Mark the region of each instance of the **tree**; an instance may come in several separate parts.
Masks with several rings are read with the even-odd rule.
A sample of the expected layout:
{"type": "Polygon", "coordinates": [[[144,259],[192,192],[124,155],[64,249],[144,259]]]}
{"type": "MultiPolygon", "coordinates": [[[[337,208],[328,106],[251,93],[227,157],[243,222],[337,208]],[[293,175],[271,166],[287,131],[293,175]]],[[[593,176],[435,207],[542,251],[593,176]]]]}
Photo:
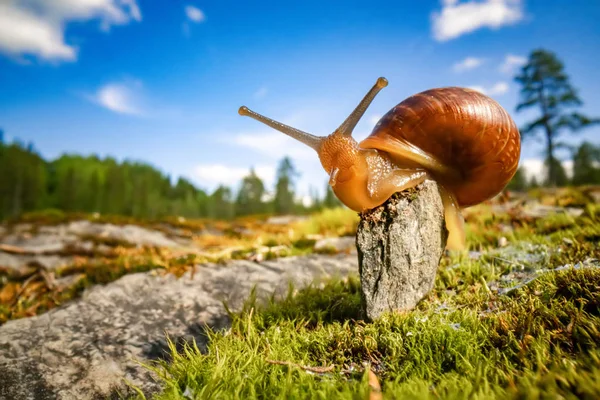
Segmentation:
{"type": "Polygon", "coordinates": [[[322,202],[320,198],[318,193],[317,188],[311,185],[309,189],[309,193],[311,200],[311,205],[310,210],[320,210],[322,207],[322,202]]]}
{"type": "Polygon", "coordinates": [[[522,68],[519,75],[514,78],[522,86],[520,91],[521,99],[516,108],[517,112],[533,107],[539,108],[541,115],[535,120],[521,128],[521,134],[524,138],[528,136],[536,136],[540,131],[544,135],[546,143],[545,157],[547,169],[547,184],[554,186],[559,184],[560,176],[559,161],[556,157],[556,149],[565,146],[557,139],[564,130],[575,132],[594,123],[599,123],[600,119],[593,119],[576,112],[568,111],[572,107],[582,106],[582,102],[571,85],[568,77],[564,71],[564,64],[551,52],[543,49],[533,50],[530,55],[528,61],[522,68]]]}
{"type": "Polygon", "coordinates": [[[519,167],[516,172],[512,179],[507,186],[507,189],[517,191],[524,191],[527,187],[525,172],[523,167],[519,167]]]}
{"type": "Polygon", "coordinates": [[[232,201],[232,192],[230,188],[220,185],[213,193],[208,200],[208,216],[212,218],[221,219],[230,219],[233,217],[234,213],[232,201]]]}
{"type": "Polygon", "coordinates": [[[236,215],[245,215],[258,214],[264,212],[264,205],[262,201],[263,196],[265,193],[265,188],[263,182],[256,174],[253,168],[251,167],[250,174],[243,179],[236,201],[235,208],[236,215]]]}
{"type": "Polygon", "coordinates": [[[333,208],[338,207],[342,205],[341,201],[336,197],[334,192],[329,183],[326,183],[326,193],[325,197],[323,201],[323,206],[326,208],[333,208]]]}
{"type": "Polygon", "coordinates": [[[547,186],[552,186],[561,187],[569,185],[569,179],[567,175],[566,171],[563,165],[559,159],[552,157],[548,157],[544,162],[545,168],[547,173],[546,177],[546,181],[543,183],[547,186]],[[554,175],[553,179],[551,181],[550,171],[553,171],[554,175]]]}
{"type": "Polygon", "coordinates": [[[572,183],[575,185],[596,184],[600,184],[600,167],[593,165],[600,163],[600,146],[597,147],[588,142],[582,142],[573,158],[573,174],[572,183]]]}
{"type": "MultiPolygon", "coordinates": [[[[0,141],[0,219],[30,211],[48,208],[57,208],[67,211],[100,212],[152,218],[173,214],[194,217],[206,216],[209,211],[208,196],[184,178],[172,183],[169,177],[150,165],[136,162],[119,162],[109,157],[101,159],[94,155],[86,157],[78,155],[63,155],[53,161],[45,161],[36,151],[32,144],[27,145],[15,140],[11,145],[0,141]]],[[[233,210],[230,189],[216,201],[218,215],[227,218],[231,217],[233,210]]]]}
{"type": "Polygon", "coordinates": [[[533,189],[535,188],[539,188],[539,184],[536,177],[534,175],[529,182],[529,187],[533,189]]]}
{"type": "Polygon", "coordinates": [[[294,178],[299,175],[296,171],[289,157],[285,157],[281,162],[278,168],[277,175],[277,179],[275,191],[274,206],[275,213],[280,214],[288,214],[294,211],[294,178]]]}

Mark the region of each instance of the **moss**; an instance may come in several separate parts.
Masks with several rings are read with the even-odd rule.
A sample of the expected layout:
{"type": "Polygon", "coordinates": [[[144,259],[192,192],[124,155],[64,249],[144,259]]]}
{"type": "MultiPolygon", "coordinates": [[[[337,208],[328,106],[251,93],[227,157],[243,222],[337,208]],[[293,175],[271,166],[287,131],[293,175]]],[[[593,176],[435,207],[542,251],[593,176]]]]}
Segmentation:
{"type": "Polygon", "coordinates": [[[340,208],[327,209],[312,215],[309,219],[292,224],[291,227],[297,235],[301,237],[311,234],[316,234],[326,236],[340,236],[355,235],[359,221],[359,217],[357,213],[345,207],[338,207],[340,208]]]}
{"type": "Polygon", "coordinates": [[[157,399],[184,399],[183,393],[192,393],[199,398],[359,398],[369,391],[364,378],[365,365],[370,365],[381,381],[385,398],[589,398],[600,396],[600,332],[599,296],[600,270],[571,270],[553,272],[508,296],[496,298],[485,307],[472,309],[466,308],[442,311],[436,302],[427,299],[425,309],[387,316],[373,323],[367,323],[361,318],[359,290],[356,277],[345,281],[336,280],[320,287],[312,287],[296,292],[292,288],[284,299],[261,306],[251,297],[240,313],[232,314],[233,322],[230,331],[209,331],[210,343],[204,354],[192,345],[179,352],[173,347],[170,362],[162,361],[149,367],[159,374],[166,388],[157,399]],[[308,373],[302,366],[333,366],[330,373],[308,373]],[[274,364],[273,359],[289,365],[274,364]]]}
{"type": "Polygon", "coordinates": [[[308,239],[305,237],[303,237],[293,242],[293,246],[298,249],[312,249],[316,243],[317,241],[314,239],[308,239]]]}
{"type": "Polygon", "coordinates": [[[514,223],[509,216],[494,216],[484,211],[481,215],[472,215],[469,224],[491,240],[481,242],[481,253],[451,253],[442,258],[434,288],[412,311],[386,316],[370,324],[363,319],[358,278],[320,283],[298,292],[291,287],[287,296],[261,304],[251,297],[241,312],[232,314],[232,328],[225,331],[211,331],[208,349],[203,353],[191,346],[180,352],[172,348],[172,360],[147,366],[159,374],[165,389],[157,399],[181,399],[184,392],[203,398],[363,398],[368,392],[365,374],[367,365],[379,376],[385,398],[505,399],[512,398],[599,398],[600,391],[600,269],[568,267],[587,259],[600,258],[598,242],[590,239],[598,227],[595,211],[587,211],[580,217],[550,217],[540,220],[514,223]],[[512,232],[503,232],[510,242],[506,248],[496,248],[500,223],[512,226],[512,232]],[[498,289],[500,282],[506,287],[528,281],[532,276],[536,279],[502,295],[498,289]],[[316,373],[305,370],[309,366],[332,367],[330,372],[316,373]]]}
{"type": "Polygon", "coordinates": [[[110,247],[115,247],[132,248],[137,246],[130,242],[125,240],[112,237],[104,237],[96,235],[80,235],[79,238],[83,241],[87,241],[91,242],[96,246],[102,245],[110,247]]]}

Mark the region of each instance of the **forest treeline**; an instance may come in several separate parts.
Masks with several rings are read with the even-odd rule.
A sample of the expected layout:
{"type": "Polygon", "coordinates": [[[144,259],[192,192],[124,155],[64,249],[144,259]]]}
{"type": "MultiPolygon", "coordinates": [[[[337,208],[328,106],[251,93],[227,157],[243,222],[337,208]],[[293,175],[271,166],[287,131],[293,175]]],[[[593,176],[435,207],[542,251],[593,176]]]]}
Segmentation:
{"type": "Polygon", "coordinates": [[[164,216],[202,217],[224,219],[253,214],[299,214],[339,205],[337,198],[328,189],[324,198],[320,198],[313,192],[311,207],[306,207],[297,200],[294,189],[294,180],[297,174],[290,159],[285,157],[279,164],[275,188],[270,191],[252,169],[236,189],[221,185],[211,194],[197,187],[188,180],[181,178],[173,183],[170,176],[145,163],[125,161],[119,162],[109,157],[102,159],[96,156],[64,155],[55,160],[49,161],[42,158],[31,145],[25,145],[19,142],[3,143],[0,132],[0,219],[17,216],[24,212],[47,209],[58,209],[69,212],[98,212],[104,214],[114,214],[145,218],[156,218],[164,216]]]}
{"type": "MultiPolygon", "coordinates": [[[[259,214],[300,214],[341,205],[328,185],[324,199],[312,193],[312,203],[308,208],[296,199],[294,182],[298,175],[290,159],[286,157],[279,164],[275,187],[269,190],[251,168],[237,189],[221,185],[210,194],[181,177],[173,184],[170,177],[152,166],[144,163],[127,161],[119,162],[110,157],[102,159],[95,156],[64,155],[53,161],[44,160],[31,145],[26,146],[18,142],[5,143],[0,140],[0,218],[14,217],[24,212],[54,208],[69,212],[98,212],[104,214],[114,214],[145,218],[156,218],[164,216],[202,217],[222,219],[259,214]]],[[[573,175],[569,178],[560,162],[554,168],[557,186],[595,184],[600,184],[600,147],[585,141],[573,153],[573,175]]],[[[522,166],[507,188],[514,190],[524,190],[531,187],[551,185],[550,181],[527,181],[522,166]]]]}

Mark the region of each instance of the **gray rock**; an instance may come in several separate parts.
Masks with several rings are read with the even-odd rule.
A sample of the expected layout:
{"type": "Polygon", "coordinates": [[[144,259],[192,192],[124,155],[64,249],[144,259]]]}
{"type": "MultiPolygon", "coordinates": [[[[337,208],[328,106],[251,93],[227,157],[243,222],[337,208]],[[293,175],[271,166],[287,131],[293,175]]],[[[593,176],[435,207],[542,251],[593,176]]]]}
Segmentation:
{"type": "Polygon", "coordinates": [[[442,201],[435,182],[427,181],[416,187],[416,192],[410,193],[405,192],[393,197],[381,206],[362,215],[358,228],[356,242],[358,254],[362,296],[366,315],[369,319],[376,319],[384,313],[412,309],[433,287],[438,265],[446,245],[448,233],[445,225],[442,201]]]}
{"type": "Polygon", "coordinates": [[[180,278],[170,275],[158,276],[150,272],[129,275],[104,286],[96,286],[85,292],[81,298],[42,315],[8,322],[0,327],[0,400],[35,399],[73,399],[118,398],[118,393],[128,395],[133,393],[126,380],[139,387],[147,396],[160,389],[153,374],[136,362],[167,358],[165,332],[174,342],[195,339],[201,349],[206,345],[205,325],[222,329],[230,324],[222,300],[234,311],[240,309],[255,284],[259,300],[265,300],[272,292],[281,297],[287,292],[289,280],[299,288],[323,277],[344,276],[357,270],[356,256],[346,255],[331,256],[312,255],[303,257],[291,257],[258,263],[246,261],[234,261],[227,265],[205,264],[196,267],[193,274],[188,273],[180,278]]]}
{"type": "Polygon", "coordinates": [[[123,241],[134,244],[145,246],[172,247],[179,247],[178,243],[170,239],[162,232],[134,225],[126,225],[122,226],[111,224],[99,224],[83,220],[72,222],[66,226],[68,233],[79,235],[89,235],[123,241]]]}
{"type": "Polygon", "coordinates": [[[314,250],[319,251],[324,251],[330,249],[336,252],[354,251],[356,244],[356,238],[353,236],[347,236],[343,237],[334,237],[324,238],[317,241],[314,246],[314,250]]]}
{"type": "Polygon", "coordinates": [[[0,252],[0,268],[12,271],[16,276],[21,275],[21,272],[29,269],[32,267],[41,267],[48,270],[54,270],[62,266],[72,263],[73,257],[49,255],[17,255],[0,252]]]}
{"type": "Polygon", "coordinates": [[[268,218],[266,222],[267,224],[278,225],[287,225],[298,222],[306,220],[308,217],[304,216],[290,215],[283,215],[279,216],[273,216],[268,218]]]}
{"type": "Polygon", "coordinates": [[[73,255],[83,255],[88,256],[99,253],[106,254],[111,253],[111,248],[102,244],[95,243],[94,238],[115,240],[139,246],[152,246],[183,249],[189,252],[199,251],[197,247],[191,247],[177,242],[160,231],[132,225],[119,226],[112,224],[103,224],[82,220],[59,225],[41,226],[34,230],[30,224],[20,224],[15,226],[0,239],[0,243],[18,248],[24,253],[12,254],[0,250],[0,268],[19,274],[33,266],[39,266],[49,270],[53,270],[59,267],[73,262],[73,255]]]}

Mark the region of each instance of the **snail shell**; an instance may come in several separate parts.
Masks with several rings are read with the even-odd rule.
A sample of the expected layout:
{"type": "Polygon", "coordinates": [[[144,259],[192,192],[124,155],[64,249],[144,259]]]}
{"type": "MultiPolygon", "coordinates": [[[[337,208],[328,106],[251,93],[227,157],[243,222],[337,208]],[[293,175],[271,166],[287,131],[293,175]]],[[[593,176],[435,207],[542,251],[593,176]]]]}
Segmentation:
{"type": "Polygon", "coordinates": [[[433,158],[430,172],[455,195],[459,207],[468,207],[482,202],[500,193],[517,171],[520,155],[520,133],[515,123],[502,106],[491,98],[473,90],[456,87],[429,89],[406,99],[387,112],[377,123],[369,137],[358,144],[362,148],[371,148],[387,153],[390,158],[399,163],[404,163],[405,148],[410,148],[433,158]]]}

